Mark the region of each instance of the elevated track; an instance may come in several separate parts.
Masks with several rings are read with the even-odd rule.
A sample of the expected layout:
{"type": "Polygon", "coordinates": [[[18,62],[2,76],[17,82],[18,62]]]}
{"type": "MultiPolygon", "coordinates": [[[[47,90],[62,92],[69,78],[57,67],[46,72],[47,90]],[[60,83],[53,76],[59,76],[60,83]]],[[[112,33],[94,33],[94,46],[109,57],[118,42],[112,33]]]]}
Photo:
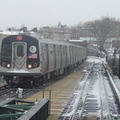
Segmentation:
{"type": "Polygon", "coordinates": [[[120,118],[119,102],[120,100],[119,96],[119,92],[111,77],[109,73],[106,69],[106,68],[103,62],[96,63],[93,62],[89,64],[86,69],[86,73],[82,80],[79,83],[71,99],[68,104],[59,118],[59,120],[100,120],[119,120],[120,118]]]}

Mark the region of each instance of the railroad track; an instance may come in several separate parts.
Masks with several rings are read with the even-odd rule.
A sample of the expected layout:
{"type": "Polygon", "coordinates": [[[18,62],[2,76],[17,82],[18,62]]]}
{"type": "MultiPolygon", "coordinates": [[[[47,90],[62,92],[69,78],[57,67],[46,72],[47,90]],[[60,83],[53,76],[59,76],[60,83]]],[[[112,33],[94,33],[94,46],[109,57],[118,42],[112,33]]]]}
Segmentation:
{"type": "Polygon", "coordinates": [[[24,99],[29,96],[34,94],[39,91],[41,91],[39,89],[35,90],[31,89],[23,89],[22,95],[21,98],[18,97],[17,89],[18,90],[17,88],[7,88],[5,89],[0,90],[0,101],[3,101],[7,99],[8,98],[15,98],[20,99],[24,99]]]}
{"type": "Polygon", "coordinates": [[[120,99],[116,97],[118,95],[116,95],[117,93],[115,89],[117,89],[113,84],[111,81],[110,75],[108,73],[103,63],[91,63],[93,64],[89,64],[86,70],[86,73],[82,80],[83,81],[80,81],[71,99],[68,104],[64,110],[62,114],[59,118],[59,120],[116,120],[120,119],[119,110],[119,102],[116,101],[120,99]]]}
{"type": "Polygon", "coordinates": [[[0,96],[5,95],[5,94],[10,93],[10,89],[4,89],[0,91],[0,96]]]}

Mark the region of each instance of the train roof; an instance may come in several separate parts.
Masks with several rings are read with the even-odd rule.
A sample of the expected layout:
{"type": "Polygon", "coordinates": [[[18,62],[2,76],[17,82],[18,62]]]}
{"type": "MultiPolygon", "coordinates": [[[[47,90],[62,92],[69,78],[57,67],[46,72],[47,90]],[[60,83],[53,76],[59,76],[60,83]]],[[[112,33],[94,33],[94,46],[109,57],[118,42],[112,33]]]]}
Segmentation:
{"type": "Polygon", "coordinates": [[[41,42],[50,43],[54,44],[58,44],[59,46],[59,44],[63,45],[67,45],[74,46],[72,45],[77,46],[83,48],[82,46],[73,44],[68,42],[55,40],[49,39],[40,39],[41,42]]]}
{"type": "MultiPolygon", "coordinates": [[[[26,35],[22,34],[24,35],[20,35],[22,36],[26,36],[37,39],[39,41],[42,43],[43,42],[44,43],[48,43],[62,45],[67,45],[74,46],[72,45],[77,46],[82,48],[82,46],[76,45],[68,42],[55,40],[50,39],[42,38],[38,36],[34,36],[26,35]]],[[[4,38],[8,38],[14,36],[18,36],[16,35],[11,35],[4,38]]]]}
{"type": "Polygon", "coordinates": [[[56,40],[54,39],[55,40],[44,38],[42,38],[37,35],[33,34],[35,35],[31,35],[31,37],[33,37],[39,40],[41,41],[39,42],[49,43],[56,44],[60,45],[59,44],[63,45],[67,45],[74,46],[72,45],[77,46],[83,48],[82,46],[73,44],[65,41],[56,40]]]}
{"type": "Polygon", "coordinates": [[[67,42],[55,40],[49,39],[44,39],[46,38],[42,39],[41,38],[41,42],[53,43],[57,44],[55,43],[62,44],[69,44],[67,42]]]}
{"type": "Polygon", "coordinates": [[[50,43],[57,44],[69,45],[74,46],[72,45],[77,46],[78,46],[82,48],[84,48],[82,46],[71,43],[65,41],[55,40],[54,38],[54,40],[40,37],[38,34],[31,34],[30,36],[38,39],[42,42],[50,43]]]}

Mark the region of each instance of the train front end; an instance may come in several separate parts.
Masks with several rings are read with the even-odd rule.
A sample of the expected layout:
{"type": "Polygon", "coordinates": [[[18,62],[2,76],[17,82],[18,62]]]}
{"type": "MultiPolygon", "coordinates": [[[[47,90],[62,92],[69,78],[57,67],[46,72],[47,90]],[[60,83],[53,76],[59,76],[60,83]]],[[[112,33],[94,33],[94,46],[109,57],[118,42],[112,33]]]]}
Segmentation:
{"type": "Polygon", "coordinates": [[[39,45],[38,40],[30,36],[20,35],[15,35],[4,38],[1,42],[1,53],[0,70],[1,74],[6,81],[10,84],[20,84],[26,81],[23,80],[29,81],[31,82],[34,78],[32,77],[39,76],[40,74],[40,67],[39,49],[39,45]]]}

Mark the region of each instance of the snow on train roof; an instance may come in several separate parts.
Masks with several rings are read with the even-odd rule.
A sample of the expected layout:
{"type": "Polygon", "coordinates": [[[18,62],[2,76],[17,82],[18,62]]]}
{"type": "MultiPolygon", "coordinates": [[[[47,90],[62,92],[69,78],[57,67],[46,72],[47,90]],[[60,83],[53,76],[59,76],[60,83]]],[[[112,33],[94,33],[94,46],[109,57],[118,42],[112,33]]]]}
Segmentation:
{"type": "Polygon", "coordinates": [[[36,33],[32,31],[28,32],[18,31],[0,31],[0,34],[5,35],[16,35],[25,34],[23,35],[27,34],[31,36],[36,33]]]}
{"type": "Polygon", "coordinates": [[[1,32],[0,33],[0,34],[7,35],[18,35],[20,33],[17,31],[3,31],[1,32]]]}

